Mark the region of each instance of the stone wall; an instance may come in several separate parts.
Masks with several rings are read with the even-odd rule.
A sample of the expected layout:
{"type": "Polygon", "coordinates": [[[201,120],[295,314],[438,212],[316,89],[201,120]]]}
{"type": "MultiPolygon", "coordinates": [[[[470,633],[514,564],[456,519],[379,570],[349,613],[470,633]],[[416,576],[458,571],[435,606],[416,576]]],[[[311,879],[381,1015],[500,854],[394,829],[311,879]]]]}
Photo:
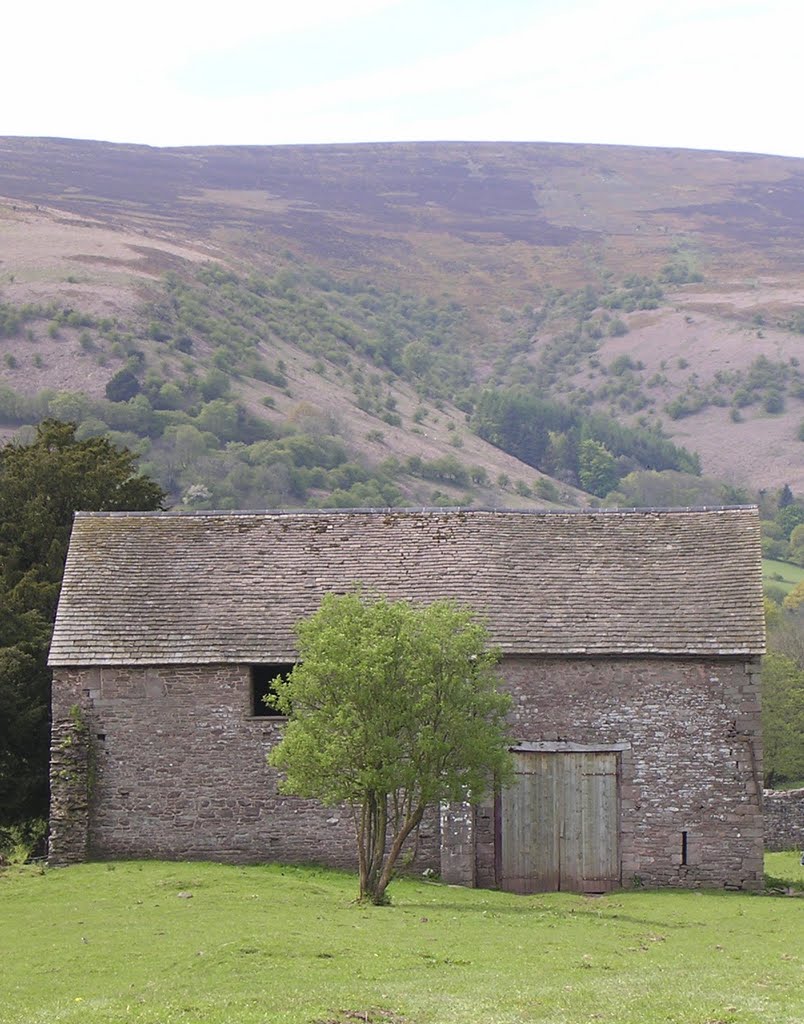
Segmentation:
{"type": "MultiPolygon", "coordinates": [[[[506,686],[516,700],[512,716],[513,736],[519,742],[546,741],[626,746],[619,754],[621,884],[760,888],[763,875],[762,775],[757,664],[737,660],[615,659],[510,658],[505,661],[506,686]]],[[[478,885],[494,885],[496,878],[493,804],[477,810],[474,827],[477,856],[474,872],[478,885]]]]}
{"type": "Polygon", "coordinates": [[[50,864],[63,865],[83,862],[88,854],[89,802],[90,785],[94,777],[94,767],[90,758],[91,749],[88,740],[88,730],[77,704],[70,715],[54,723],[51,740],[52,745],[50,771],[52,792],[50,814],[49,842],[50,864]]]}
{"type": "Polygon", "coordinates": [[[765,846],[769,851],[794,850],[804,850],[804,788],[786,791],[764,790],[765,829],[765,846]]]}
{"type": "MultiPolygon", "coordinates": [[[[265,756],[280,736],[281,722],[252,715],[248,666],[215,665],[144,668],[56,669],[54,681],[51,861],[66,862],[86,857],[143,856],[247,862],[318,862],[347,868],[355,865],[352,823],[346,812],[277,793],[277,774],[266,765],[265,756]],[[63,743],[65,732],[81,713],[87,751],[63,743]],[[87,765],[83,787],[77,769],[62,762],[73,753],[87,765]]],[[[762,880],[763,825],[757,665],[735,659],[511,658],[502,663],[503,684],[515,698],[510,728],[515,741],[617,745],[622,884],[759,887],[762,880]]],[[[490,887],[498,883],[494,805],[445,810],[444,869],[450,880],[490,887]]],[[[441,867],[439,821],[435,813],[420,829],[416,867],[420,869],[441,867]]]]}
{"type": "MultiPolygon", "coordinates": [[[[172,859],[211,859],[229,862],[316,862],[347,869],[355,866],[355,842],[351,816],[344,808],[325,808],[315,802],[279,794],[276,772],[266,765],[266,754],[281,736],[281,720],[252,716],[248,666],[216,665],[188,667],[57,669],[54,674],[52,808],[50,860],[58,864],[93,857],[154,857],[172,859]],[[82,795],[68,788],[56,764],[60,730],[74,718],[78,706],[86,723],[93,770],[82,795]],[[90,811],[86,820],[87,789],[90,811]]],[[[438,819],[432,815],[419,829],[416,867],[439,869],[438,819]]]]}

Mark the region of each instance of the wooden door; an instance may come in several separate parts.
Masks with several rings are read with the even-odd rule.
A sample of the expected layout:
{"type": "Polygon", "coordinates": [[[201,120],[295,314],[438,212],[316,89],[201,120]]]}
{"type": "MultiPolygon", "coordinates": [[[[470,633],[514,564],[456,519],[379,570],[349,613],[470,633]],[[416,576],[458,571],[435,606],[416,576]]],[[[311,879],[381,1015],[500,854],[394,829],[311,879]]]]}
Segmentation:
{"type": "Polygon", "coordinates": [[[617,761],[615,752],[514,752],[515,782],[501,795],[498,838],[500,853],[500,885],[504,889],[521,893],[558,890],[597,892],[612,889],[619,884],[617,761]]]}

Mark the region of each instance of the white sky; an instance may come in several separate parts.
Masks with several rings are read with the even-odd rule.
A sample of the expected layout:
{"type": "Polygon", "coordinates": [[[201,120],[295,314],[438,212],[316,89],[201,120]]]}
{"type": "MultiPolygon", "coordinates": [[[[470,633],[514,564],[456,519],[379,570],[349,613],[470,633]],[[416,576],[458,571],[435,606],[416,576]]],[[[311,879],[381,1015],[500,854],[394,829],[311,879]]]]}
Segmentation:
{"type": "Polygon", "coordinates": [[[762,152],[804,157],[804,38],[804,0],[261,0],[144,0],[115,4],[107,0],[36,0],[5,5],[0,24],[4,42],[0,64],[0,135],[57,136],[155,145],[272,144],[421,140],[511,140],[608,143],[762,152]]]}

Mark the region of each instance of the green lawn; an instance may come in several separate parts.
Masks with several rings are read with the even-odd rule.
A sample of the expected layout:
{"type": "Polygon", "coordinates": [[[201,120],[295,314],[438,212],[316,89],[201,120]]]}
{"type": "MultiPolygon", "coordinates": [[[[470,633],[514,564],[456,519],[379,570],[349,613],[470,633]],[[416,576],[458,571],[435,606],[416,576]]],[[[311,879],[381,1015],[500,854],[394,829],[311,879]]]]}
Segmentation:
{"type": "Polygon", "coordinates": [[[770,559],[762,559],[763,568],[762,575],[764,584],[771,584],[782,588],[787,592],[804,579],[804,568],[787,562],[770,559]]]}
{"type": "MultiPolygon", "coordinates": [[[[804,1020],[804,898],[684,891],[624,891],[599,899],[560,893],[525,897],[410,880],[393,883],[391,908],[353,905],[355,878],[342,873],[274,866],[242,868],[202,863],[121,862],[52,870],[11,869],[0,874],[0,1020],[5,1024],[109,1024],[115,1022],[206,1024],[348,1024],[418,1024],[546,1022],[562,1024],[654,1022],[688,1024],[799,1024],[804,1020]]],[[[768,872],[790,882],[804,879],[795,854],[769,854],[768,872]]]]}

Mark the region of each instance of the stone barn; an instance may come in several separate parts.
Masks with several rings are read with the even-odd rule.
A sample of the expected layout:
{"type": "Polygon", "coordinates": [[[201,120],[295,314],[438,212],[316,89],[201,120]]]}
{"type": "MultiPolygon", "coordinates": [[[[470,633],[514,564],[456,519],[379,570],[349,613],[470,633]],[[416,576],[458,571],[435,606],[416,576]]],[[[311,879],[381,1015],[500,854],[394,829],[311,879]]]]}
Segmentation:
{"type": "Polygon", "coordinates": [[[234,862],[281,861],[353,866],[353,839],[348,812],[281,795],[264,757],[284,728],[261,699],[275,676],[289,670],[296,657],[294,623],[316,610],[324,594],[362,585],[367,591],[423,603],[446,597],[473,607],[501,652],[500,683],[515,699],[509,723],[516,781],[484,805],[436,807],[417,838],[416,863],[454,882],[526,892],[546,890],[603,891],[625,884],[758,888],[762,878],[763,833],[758,661],[765,647],[757,509],[737,508],[605,511],[391,510],[162,513],[80,513],[76,515],[50,656],[53,673],[51,862],[116,857],[206,858],[234,862]]]}

